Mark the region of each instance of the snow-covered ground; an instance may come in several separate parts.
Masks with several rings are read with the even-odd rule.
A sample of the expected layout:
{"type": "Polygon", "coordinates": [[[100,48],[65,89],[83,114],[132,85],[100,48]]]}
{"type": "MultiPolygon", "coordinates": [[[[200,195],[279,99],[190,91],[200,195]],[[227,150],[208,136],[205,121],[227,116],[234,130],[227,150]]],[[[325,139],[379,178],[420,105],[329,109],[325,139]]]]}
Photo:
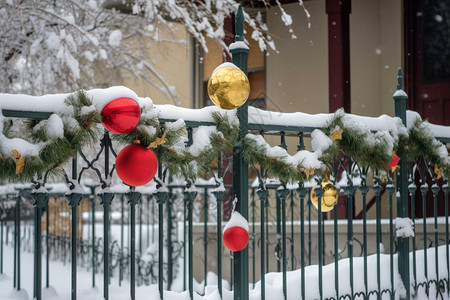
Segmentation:
{"type": "MultiPolygon", "coordinates": [[[[21,258],[22,262],[21,290],[17,291],[13,289],[12,275],[13,271],[13,249],[9,246],[5,246],[4,261],[4,268],[5,274],[0,275],[0,300],[31,300],[33,288],[33,254],[24,252],[21,258]]],[[[43,289],[43,300],[70,300],[71,282],[71,273],[70,264],[65,265],[57,261],[50,261],[50,287],[43,289]]],[[[91,273],[82,268],[78,268],[78,300],[102,300],[103,280],[102,274],[96,274],[96,288],[91,287],[91,273]]],[[[319,299],[318,265],[305,267],[305,294],[307,299],[319,299]]],[[[268,273],[266,277],[266,299],[283,299],[282,288],[282,273],[268,273]]],[[[301,269],[287,273],[287,299],[300,299],[301,291],[301,269]]],[[[323,267],[323,298],[336,297],[334,271],[334,263],[323,267]]],[[[345,258],[339,262],[339,292],[341,296],[350,293],[350,283],[349,260],[345,258]]],[[[129,299],[129,286],[125,280],[119,288],[117,280],[112,279],[110,287],[110,300],[117,300],[129,299]]],[[[354,293],[364,291],[363,260],[360,256],[354,259],[354,293]]],[[[391,281],[389,269],[390,261],[389,255],[381,255],[381,290],[390,289],[391,281]]],[[[136,287],[136,299],[141,300],[160,299],[157,285],[136,287]]],[[[376,261],[376,255],[368,256],[368,291],[377,290],[376,261]]],[[[439,260],[439,279],[448,278],[445,246],[440,246],[438,250],[439,260]]],[[[416,251],[417,283],[425,282],[423,251],[416,251]]],[[[415,299],[450,299],[446,292],[436,298],[436,290],[432,283],[429,290],[430,297],[426,296],[424,287],[419,290],[415,299]]],[[[431,247],[428,251],[428,281],[436,278],[435,265],[435,249],[431,247]]],[[[204,296],[195,295],[194,299],[219,300],[220,297],[216,286],[207,286],[204,296]]],[[[398,258],[394,255],[394,289],[396,289],[396,298],[404,292],[403,286],[396,268],[398,258]]],[[[166,291],[163,299],[174,300],[190,299],[187,291],[181,293],[177,292],[166,291]]],[[[260,292],[260,281],[255,288],[250,290],[250,300],[261,299],[260,292]]],[[[223,299],[232,300],[232,293],[224,288],[223,299]]],[[[385,292],[382,299],[389,299],[389,295],[385,292]]],[[[411,282],[413,283],[413,271],[411,262],[411,282]]],[[[374,294],[369,299],[377,299],[374,294]]],[[[354,299],[363,299],[361,296],[354,299]]]]}

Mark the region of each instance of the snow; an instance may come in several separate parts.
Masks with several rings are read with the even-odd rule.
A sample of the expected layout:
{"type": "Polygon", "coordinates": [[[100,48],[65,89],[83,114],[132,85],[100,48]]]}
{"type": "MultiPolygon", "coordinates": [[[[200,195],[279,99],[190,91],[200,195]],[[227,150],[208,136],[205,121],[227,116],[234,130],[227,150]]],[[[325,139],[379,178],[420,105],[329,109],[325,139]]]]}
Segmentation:
{"type": "Polygon", "coordinates": [[[401,238],[408,237],[413,237],[414,235],[414,222],[409,218],[403,218],[397,217],[394,221],[394,223],[396,227],[396,236],[401,238]]]}
{"type": "Polygon", "coordinates": [[[214,132],[216,132],[216,128],[212,126],[200,126],[194,130],[193,133],[193,144],[189,147],[187,148],[190,153],[195,157],[198,157],[202,152],[211,147],[212,147],[210,141],[210,135],[214,132]]]}
{"type": "Polygon", "coordinates": [[[122,32],[119,30],[115,30],[111,32],[109,36],[108,42],[110,46],[115,47],[119,46],[121,42],[122,38],[122,32]]]}
{"type": "MultiPolygon", "coordinates": [[[[52,94],[40,96],[33,96],[22,94],[10,94],[0,93],[0,109],[4,109],[22,111],[45,112],[58,113],[65,108],[64,100],[73,93],[57,94],[52,94]]],[[[104,89],[97,89],[87,90],[86,94],[92,101],[98,111],[101,111],[106,104],[115,99],[123,97],[127,97],[138,101],[138,96],[131,89],[121,86],[114,86],[104,89]]]]}
{"type": "MultiPolygon", "coordinates": [[[[241,41],[237,41],[230,44],[229,49],[230,52],[236,49],[245,49],[249,50],[249,47],[244,43],[246,42],[241,41]]],[[[232,65],[235,67],[237,67],[234,64],[232,65]]],[[[218,69],[214,70],[215,71],[218,69]]]]}
{"type": "Polygon", "coordinates": [[[279,146],[271,147],[265,140],[263,136],[251,134],[247,134],[246,137],[255,141],[261,146],[263,147],[266,153],[265,154],[270,157],[281,160],[288,164],[294,165],[296,167],[300,165],[304,168],[308,169],[311,168],[318,169],[324,166],[319,160],[319,154],[321,155],[321,153],[313,153],[306,150],[300,151],[291,156],[286,150],[279,146]]]}
{"type": "MultiPolygon", "coordinates": [[[[70,300],[70,265],[50,260],[50,288],[43,288],[43,300],[70,300]]],[[[21,276],[21,283],[22,289],[19,291],[13,290],[12,274],[13,270],[13,259],[5,259],[4,264],[5,274],[0,274],[0,300],[30,300],[28,292],[32,292],[33,284],[33,276],[21,276]]],[[[97,287],[91,288],[91,273],[85,269],[78,267],[77,298],[83,300],[102,299],[102,286],[103,278],[101,272],[96,275],[97,287]]],[[[435,248],[427,248],[428,272],[424,272],[424,250],[415,251],[417,272],[416,277],[417,283],[436,279],[435,258],[435,248]]],[[[305,267],[305,295],[307,299],[320,299],[318,284],[319,273],[317,264],[305,267]]],[[[267,299],[283,299],[282,288],[282,273],[266,273],[265,280],[266,284],[265,289],[267,299]]],[[[323,293],[323,298],[335,297],[335,264],[331,263],[322,267],[323,293]]],[[[291,300],[298,299],[301,294],[301,270],[287,271],[287,299],[291,300]]],[[[341,295],[350,293],[350,263],[348,258],[339,260],[339,290],[341,295]]],[[[353,284],[355,292],[364,291],[363,257],[353,257],[354,280],[353,284]]],[[[194,300],[220,300],[216,284],[217,278],[214,274],[208,273],[208,280],[211,285],[206,286],[204,297],[194,293],[194,300]]],[[[122,282],[122,287],[117,286],[117,278],[112,277],[110,288],[110,300],[129,299],[129,285],[126,281],[122,282]]],[[[136,287],[136,300],[155,300],[159,299],[158,285],[136,287]]],[[[370,255],[367,260],[368,272],[368,291],[377,290],[377,279],[376,275],[377,265],[376,255],[370,255]]],[[[381,289],[391,289],[390,276],[388,272],[390,263],[390,256],[381,254],[381,289]]],[[[395,253],[393,257],[394,263],[394,287],[397,295],[405,291],[397,269],[397,256],[395,253]]],[[[189,300],[189,292],[164,291],[164,299],[173,300],[189,300]]],[[[21,258],[22,268],[33,265],[33,253],[23,252],[21,258]]],[[[415,296],[416,299],[435,299],[434,285],[430,285],[430,297],[426,297],[424,288],[420,289],[415,296]]],[[[261,282],[257,282],[254,289],[250,288],[250,300],[260,300],[261,282]]],[[[439,263],[438,268],[439,279],[447,278],[448,274],[445,263],[439,263]]],[[[223,300],[233,300],[233,294],[225,283],[223,293],[223,300]]],[[[445,262],[446,249],[444,245],[437,248],[440,261],[445,262]]],[[[9,245],[4,247],[5,257],[13,257],[13,248],[9,245]]],[[[411,284],[414,284],[414,275],[411,267],[411,284]]],[[[411,252],[410,257],[410,265],[412,265],[413,257],[411,252]]],[[[96,231],[102,233],[101,229],[96,231]]],[[[45,266],[43,273],[45,277],[45,266]]]]}
{"type": "Polygon", "coordinates": [[[408,98],[407,94],[406,93],[406,92],[401,89],[400,90],[396,90],[396,91],[393,96],[395,98],[399,97],[408,98]]]}
{"type": "Polygon", "coordinates": [[[6,155],[12,157],[13,150],[17,150],[21,156],[38,156],[41,150],[47,143],[42,142],[34,144],[22,139],[18,138],[8,138],[3,135],[3,125],[4,117],[0,113],[0,151],[6,155]]]}
{"type": "MultiPolygon", "coordinates": [[[[450,126],[444,126],[440,125],[432,124],[428,122],[423,122],[424,126],[426,126],[428,130],[432,133],[434,137],[446,138],[450,138],[450,126]]],[[[414,125],[416,121],[422,121],[420,114],[414,111],[407,110],[406,112],[407,122],[407,128],[409,129],[414,125]]]]}
{"type": "MultiPolygon", "coordinates": [[[[140,98],[131,90],[122,86],[116,86],[104,89],[95,89],[86,91],[87,96],[92,100],[95,107],[100,112],[106,104],[112,100],[122,97],[127,97],[136,100],[141,107],[148,105],[155,108],[159,118],[174,120],[182,119],[186,121],[213,122],[211,112],[218,112],[223,115],[227,114],[233,125],[237,124],[236,110],[228,111],[212,106],[207,107],[200,109],[195,109],[183,108],[171,105],[154,105],[150,98],[140,98]]],[[[300,112],[290,113],[285,113],[261,110],[254,107],[249,107],[249,124],[279,125],[316,128],[322,128],[327,126],[334,114],[309,114],[300,112]]],[[[65,108],[64,101],[71,93],[57,94],[39,96],[32,96],[20,94],[0,94],[0,109],[58,113],[65,108]]],[[[382,115],[378,117],[369,117],[350,114],[344,114],[350,124],[364,124],[367,129],[371,131],[387,131],[396,136],[400,133],[405,133],[405,129],[398,118],[382,115]]],[[[426,123],[428,127],[436,137],[450,138],[450,128],[447,126],[442,126],[426,123]]],[[[415,119],[421,119],[419,115],[415,112],[407,111],[407,123],[409,128],[413,125],[415,119]]],[[[217,67],[236,67],[233,63],[225,63],[217,67]]]]}
{"type": "MultiPolygon", "coordinates": [[[[236,65],[230,62],[225,62],[221,64],[214,69],[212,73],[213,74],[218,70],[222,68],[228,67],[231,68],[239,68],[236,65]]],[[[238,45],[242,45],[240,44],[238,43],[238,45]]],[[[245,46],[245,43],[244,44],[245,46]]],[[[231,48],[231,45],[230,46],[231,48]]],[[[237,46],[236,47],[237,49],[237,46]]]]}
{"type": "Polygon", "coordinates": [[[43,186],[41,186],[37,189],[33,189],[32,192],[34,194],[44,194],[48,193],[48,190],[43,186]]]}
{"type": "Polygon", "coordinates": [[[69,189],[65,194],[65,195],[78,194],[84,194],[84,190],[80,184],[79,184],[77,180],[70,179],[70,185],[73,185],[73,189],[69,189]]]}
{"type": "Polygon", "coordinates": [[[193,184],[189,187],[186,187],[184,190],[184,192],[189,193],[198,193],[198,191],[197,187],[193,184]]]}
{"type": "Polygon", "coordinates": [[[223,110],[215,106],[209,106],[199,109],[194,109],[184,108],[172,105],[166,105],[155,105],[156,110],[160,119],[166,119],[173,120],[184,119],[185,121],[208,122],[213,123],[212,113],[217,112],[223,115],[227,115],[232,125],[238,125],[238,120],[236,116],[237,110],[223,110]]]}
{"type": "Polygon", "coordinates": [[[220,180],[220,182],[219,186],[212,190],[212,192],[226,192],[226,189],[224,185],[223,180],[222,178],[218,179],[220,180]]]}
{"type": "Polygon", "coordinates": [[[47,132],[48,136],[52,139],[61,138],[63,138],[64,134],[64,127],[62,119],[57,115],[56,114],[52,114],[49,118],[47,122],[47,132]]]}
{"type": "Polygon", "coordinates": [[[181,118],[174,122],[169,122],[165,123],[166,129],[169,131],[176,131],[181,129],[185,127],[186,125],[183,119],[181,118]]]}
{"type": "Polygon", "coordinates": [[[231,216],[230,219],[225,226],[223,230],[224,233],[228,228],[235,227],[240,227],[244,228],[247,232],[249,231],[249,227],[248,222],[239,212],[234,211],[231,216]]]}
{"type": "Polygon", "coordinates": [[[46,43],[48,48],[53,50],[61,48],[60,47],[60,40],[56,33],[52,32],[51,32],[48,37],[47,36],[46,43]]]}
{"type": "Polygon", "coordinates": [[[320,155],[331,146],[333,142],[332,142],[330,138],[324,134],[321,130],[315,129],[311,134],[312,141],[311,142],[312,150],[316,152],[320,155]]]}

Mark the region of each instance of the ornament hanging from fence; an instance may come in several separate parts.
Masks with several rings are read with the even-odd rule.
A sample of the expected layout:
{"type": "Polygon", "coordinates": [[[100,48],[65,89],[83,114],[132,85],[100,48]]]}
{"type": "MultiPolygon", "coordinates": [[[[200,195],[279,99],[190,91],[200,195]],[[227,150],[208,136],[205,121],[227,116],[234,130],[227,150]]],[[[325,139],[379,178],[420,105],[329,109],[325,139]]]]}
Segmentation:
{"type": "Polygon", "coordinates": [[[250,86],[249,81],[245,73],[241,71],[238,67],[231,63],[224,63],[214,70],[208,82],[208,86],[207,88],[209,97],[214,104],[220,108],[229,110],[238,108],[246,102],[249,96],[250,90],[250,86]]]}
{"type": "Polygon", "coordinates": [[[103,108],[101,113],[102,117],[102,124],[110,131],[117,134],[123,134],[131,132],[136,127],[139,122],[141,113],[140,108],[137,102],[130,98],[118,98],[110,102],[103,108]]]}
{"type": "Polygon", "coordinates": [[[399,158],[396,154],[393,153],[392,155],[392,159],[390,163],[386,165],[386,168],[391,170],[397,166],[400,160],[400,156],[399,158]]]}
{"type": "MultiPolygon", "coordinates": [[[[321,197],[321,211],[323,212],[327,212],[332,210],[337,203],[338,199],[338,192],[337,188],[333,185],[334,184],[327,179],[329,178],[324,178],[324,179],[321,183],[322,188],[324,191],[321,197]]],[[[317,196],[315,192],[315,188],[318,186],[316,185],[311,189],[311,193],[310,197],[312,204],[316,207],[314,208],[319,209],[319,201],[317,196]]]]}
{"type": "Polygon", "coordinates": [[[233,211],[230,219],[226,225],[223,231],[223,242],[226,247],[231,251],[237,252],[242,250],[248,245],[249,239],[249,233],[248,235],[249,228],[248,221],[238,212],[233,211]]]}
{"type": "Polygon", "coordinates": [[[153,150],[145,147],[138,143],[135,143],[122,149],[117,156],[115,164],[117,174],[123,182],[131,186],[138,186],[145,185],[153,179],[156,173],[158,166],[158,160],[153,150]]]}

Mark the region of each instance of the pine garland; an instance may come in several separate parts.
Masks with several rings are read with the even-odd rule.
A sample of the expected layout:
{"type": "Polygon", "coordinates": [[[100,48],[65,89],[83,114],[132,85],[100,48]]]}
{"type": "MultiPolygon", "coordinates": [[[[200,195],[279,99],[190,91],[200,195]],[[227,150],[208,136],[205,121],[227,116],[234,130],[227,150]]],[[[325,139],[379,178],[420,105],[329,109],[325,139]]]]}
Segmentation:
{"type": "Polygon", "coordinates": [[[332,134],[333,130],[338,128],[342,129],[341,139],[337,139],[323,154],[321,159],[325,165],[330,167],[333,161],[336,161],[342,153],[356,161],[361,167],[370,167],[374,169],[386,169],[386,165],[392,160],[392,151],[395,140],[388,132],[380,132],[374,133],[360,124],[349,124],[350,122],[346,120],[346,116],[342,110],[338,110],[334,115],[329,125],[322,130],[328,135],[332,134]]]}
{"type": "Polygon", "coordinates": [[[404,158],[408,162],[414,162],[422,155],[433,165],[437,166],[437,169],[441,169],[446,178],[450,178],[450,159],[447,152],[446,146],[434,138],[433,134],[428,128],[426,121],[416,120],[413,125],[409,130],[408,135],[399,135],[399,141],[394,150],[399,156],[404,158]]]}
{"type": "MultiPolygon", "coordinates": [[[[323,133],[333,138],[329,147],[318,153],[324,168],[314,169],[314,175],[319,180],[323,178],[327,171],[338,158],[343,154],[351,158],[361,166],[376,169],[387,170],[387,165],[391,162],[393,153],[395,153],[409,162],[414,162],[423,154],[431,164],[435,166],[435,172],[440,173],[441,169],[446,178],[450,178],[450,160],[445,146],[435,139],[424,121],[416,121],[409,131],[409,135],[399,134],[396,138],[386,131],[372,132],[362,124],[354,124],[342,110],[338,110],[333,116],[327,127],[322,129],[323,133]],[[339,138],[333,137],[338,132],[339,138]]],[[[276,156],[267,154],[269,146],[258,142],[248,136],[243,139],[243,151],[244,159],[249,163],[257,164],[264,168],[273,176],[279,179],[282,184],[308,180],[311,173],[311,168],[301,164],[286,163],[287,154],[276,156]]]]}
{"type": "Polygon", "coordinates": [[[242,140],[243,156],[245,161],[250,164],[256,164],[260,166],[273,176],[279,179],[281,183],[285,185],[289,182],[304,181],[308,180],[310,175],[320,176],[324,176],[324,169],[322,168],[314,169],[310,167],[306,167],[301,164],[292,164],[287,161],[288,155],[287,153],[281,153],[277,156],[269,155],[268,150],[269,146],[259,143],[253,138],[247,136],[242,140]]]}
{"type": "MultiPolygon", "coordinates": [[[[50,137],[46,126],[49,121],[29,121],[25,124],[30,142],[34,144],[40,144],[43,146],[38,156],[27,155],[26,153],[18,153],[25,159],[25,166],[22,173],[16,174],[16,159],[9,153],[0,153],[0,179],[18,182],[28,182],[37,174],[42,174],[53,170],[58,166],[68,160],[75,153],[80,150],[82,145],[92,143],[98,137],[99,129],[94,125],[100,121],[100,114],[94,110],[86,114],[83,113],[82,108],[91,106],[92,102],[87,98],[84,92],[80,91],[75,96],[71,96],[66,99],[67,110],[61,113],[62,120],[64,125],[64,134],[60,137],[50,137]]],[[[3,134],[5,139],[10,138],[7,133],[11,128],[8,120],[4,120],[3,134]]]]}
{"type": "MultiPolygon", "coordinates": [[[[395,137],[384,131],[373,133],[366,127],[355,123],[340,109],[334,114],[326,128],[321,129],[321,135],[330,135],[329,145],[319,151],[312,152],[306,151],[298,156],[291,156],[279,149],[275,149],[277,154],[269,153],[272,149],[261,137],[262,142],[249,135],[241,139],[243,155],[247,163],[261,166],[269,173],[277,178],[284,184],[289,182],[306,181],[312,176],[319,178],[323,177],[334,161],[344,154],[350,157],[362,166],[377,169],[386,169],[386,165],[391,161],[393,152],[409,162],[416,161],[422,154],[435,168],[435,172],[441,173],[450,178],[450,161],[446,147],[435,139],[424,121],[416,121],[407,134],[400,134],[395,137]]],[[[21,153],[4,153],[0,143],[0,180],[29,181],[36,175],[55,170],[58,166],[66,161],[84,145],[98,143],[103,133],[100,114],[82,90],[68,97],[65,101],[65,108],[54,118],[60,118],[64,128],[61,136],[48,130],[48,120],[30,120],[23,122],[27,141],[41,147],[38,156],[21,153]],[[16,170],[19,160],[25,161],[23,171],[16,174],[16,170]]],[[[136,129],[126,134],[112,134],[112,139],[123,145],[130,145],[137,139],[145,148],[154,145],[156,140],[165,141],[154,149],[160,162],[171,176],[183,176],[190,184],[198,177],[202,177],[210,167],[213,160],[223,151],[230,151],[239,140],[239,127],[230,120],[226,114],[213,113],[214,126],[196,128],[193,132],[199,131],[208,132],[209,136],[201,144],[194,138],[192,146],[188,144],[186,129],[183,119],[161,125],[153,105],[148,103],[141,108],[141,117],[136,129]]],[[[15,138],[11,132],[14,125],[11,120],[3,118],[1,141],[15,138]]]]}
{"type": "MultiPolygon", "coordinates": [[[[156,149],[158,157],[162,163],[168,170],[171,175],[180,175],[190,183],[194,182],[196,178],[204,176],[204,172],[208,169],[211,163],[223,150],[227,151],[231,151],[238,138],[239,132],[239,128],[231,124],[226,114],[222,115],[218,113],[213,113],[212,115],[215,125],[215,130],[212,131],[209,137],[210,141],[208,146],[198,153],[193,154],[187,145],[187,139],[181,137],[174,143],[166,143],[156,149]]],[[[196,142],[194,138],[194,143],[196,142]]]]}

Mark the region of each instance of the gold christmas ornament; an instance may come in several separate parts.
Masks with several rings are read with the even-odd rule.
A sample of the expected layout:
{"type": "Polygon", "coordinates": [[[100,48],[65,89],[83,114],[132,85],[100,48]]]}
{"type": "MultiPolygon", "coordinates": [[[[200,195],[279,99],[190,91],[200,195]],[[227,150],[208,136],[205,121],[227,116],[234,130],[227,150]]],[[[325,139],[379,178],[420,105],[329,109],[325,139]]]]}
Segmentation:
{"type": "Polygon", "coordinates": [[[12,150],[13,156],[16,160],[16,170],[15,175],[19,175],[19,174],[23,173],[25,165],[25,160],[17,150],[12,150]]]}
{"type": "MultiPolygon", "coordinates": [[[[325,180],[321,182],[321,185],[324,191],[321,198],[321,211],[323,212],[327,212],[332,210],[337,203],[338,199],[338,191],[336,187],[329,181],[325,180]]],[[[319,206],[318,202],[318,198],[316,195],[314,190],[317,186],[317,185],[312,188],[310,196],[311,201],[317,210],[319,206]]]]}
{"type": "Polygon", "coordinates": [[[246,75],[239,68],[231,66],[225,66],[217,69],[213,72],[208,82],[208,94],[212,102],[217,106],[223,109],[232,110],[230,109],[235,109],[243,105],[249,97],[250,89],[249,81],[246,75]]]}
{"type": "Polygon", "coordinates": [[[343,129],[339,128],[337,129],[335,129],[329,137],[333,143],[336,140],[342,140],[342,137],[343,129]]]}
{"type": "Polygon", "coordinates": [[[434,172],[437,176],[437,180],[438,179],[442,178],[443,168],[438,168],[440,167],[436,164],[435,164],[434,168],[434,172]]]}
{"type": "Polygon", "coordinates": [[[167,132],[164,132],[161,138],[158,137],[151,143],[150,144],[147,148],[148,149],[153,148],[157,148],[158,146],[163,144],[166,143],[166,140],[165,140],[167,132]]]}

